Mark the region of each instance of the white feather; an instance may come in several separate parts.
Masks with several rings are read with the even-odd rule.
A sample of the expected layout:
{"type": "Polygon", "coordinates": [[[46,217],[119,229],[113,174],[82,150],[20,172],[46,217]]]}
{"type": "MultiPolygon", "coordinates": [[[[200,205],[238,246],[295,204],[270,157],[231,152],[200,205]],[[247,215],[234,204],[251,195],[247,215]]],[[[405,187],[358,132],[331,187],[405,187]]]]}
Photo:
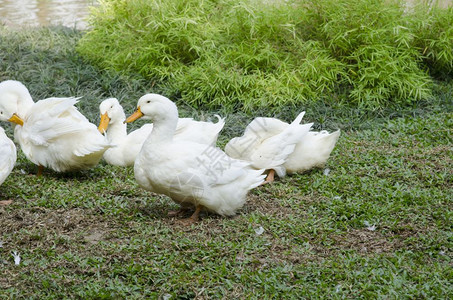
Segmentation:
{"type": "Polygon", "coordinates": [[[255,118],[245,129],[243,136],[234,138],[225,146],[225,152],[232,157],[249,161],[257,168],[274,169],[279,176],[285,175],[285,171],[289,174],[308,170],[317,167],[322,167],[328,159],[340,135],[340,130],[330,134],[326,131],[316,132],[309,130],[313,123],[298,125],[304,114],[303,112],[290,124],[274,118],[255,118]]]}
{"type": "Polygon", "coordinates": [[[17,114],[24,122],[23,126],[15,125],[15,138],[19,143],[26,157],[35,164],[50,168],[58,172],[71,171],[90,168],[96,165],[102,157],[103,153],[111,146],[108,142],[97,130],[96,126],[88,121],[86,117],[81,114],[74,105],[79,98],[48,98],[34,103],[26,87],[17,81],[5,81],[0,84],[0,106],[5,108],[10,116],[17,114]],[[11,101],[15,101],[17,105],[11,105],[11,101]]]}
{"type": "Polygon", "coordinates": [[[293,152],[298,142],[300,142],[309,131],[313,123],[301,125],[300,124],[305,112],[301,112],[291,124],[287,124],[277,119],[271,118],[256,118],[246,127],[243,136],[232,139],[225,147],[226,153],[232,157],[246,160],[251,162],[253,167],[257,169],[271,169],[276,171],[278,176],[283,177],[286,172],[284,165],[287,159],[293,152]]]}
{"type": "Polygon", "coordinates": [[[14,167],[17,157],[16,147],[13,142],[6,135],[3,128],[0,127],[0,181],[0,185],[2,184],[11,172],[14,167]]]}

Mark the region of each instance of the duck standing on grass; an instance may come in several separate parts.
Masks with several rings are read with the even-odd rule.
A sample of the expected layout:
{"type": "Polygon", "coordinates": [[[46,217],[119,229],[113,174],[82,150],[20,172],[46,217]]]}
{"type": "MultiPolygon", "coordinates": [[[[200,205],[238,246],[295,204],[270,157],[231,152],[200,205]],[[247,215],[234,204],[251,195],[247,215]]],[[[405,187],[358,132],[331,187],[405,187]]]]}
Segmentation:
{"type": "Polygon", "coordinates": [[[191,141],[177,141],[174,137],[178,121],[178,111],[176,105],[166,97],[156,94],[147,94],[139,99],[136,112],[127,118],[126,122],[131,122],[141,117],[153,120],[154,128],[144,144],[134,164],[135,177],[140,186],[153,192],[166,195],[181,205],[181,209],[192,207],[196,209],[191,217],[185,220],[186,225],[198,220],[199,213],[202,209],[224,216],[232,216],[245,204],[247,192],[251,189],[260,185],[264,182],[263,170],[256,170],[247,162],[230,158],[220,149],[216,147],[191,141]]]}
{"type": "MultiPolygon", "coordinates": [[[[140,128],[127,134],[127,124],[123,123],[126,118],[123,108],[116,98],[110,98],[103,101],[99,106],[101,117],[100,123],[98,129],[100,132],[105,134],[110,143],[115,146],[106,151],[103,156],[107,163],[118,166],[132,166],[144,142],[151,132],[153,128],[153,124],[146,124],[140,128]]],[[[222,129],[225,121],[218,116],[218,123],[196,121],[191,118],[179,118],[175,134],[175,139],[192,141],[208,145],[215,144],[219,133],[222,129]]]]}
{"type": "Polygon", "coordinates": [[[225,152],[230,156],[234,158],[249,161],[258,168],[270,169],[268,178],[265,182],[271,182],[273,179],[273,169],[281,178],[286,173],[290,174],[298,172],[302,172],[317,167],[322,167],[328,159],[340,135],[340,129],[330,135],[327,131],[316,132],[309,131],[313,123],[305,124],[299,124],[305,112],[301,112],[298,116],[291,124],[287,123],[275,118],[255,118],[246,128],[242,136],[231,139],[225,147],[225,152]]]}
{"type": "Polygon", "coordinates": [[[0,121],[11,121],[14,126],[14,135],[26,157],[35,164],[39,166],[38,175],[42,173],[44,167],[49,168],[57,172],[73,171],[91,168],[99,162],[103,154],[110,146],[106,138],[99,133],[95,125],[89,122],[75,107],[78,98],[50,98],[34,102],[27,88],[19,81],[8,80],[0,83],[0,121]]]}
{"type": "Polygon", "coordinates": [[[17,154],[15,145],[6,135],[3,128],[0,127],[0,185],[2,184],[11,172],[15,164],[17,158],[17,154]]]}

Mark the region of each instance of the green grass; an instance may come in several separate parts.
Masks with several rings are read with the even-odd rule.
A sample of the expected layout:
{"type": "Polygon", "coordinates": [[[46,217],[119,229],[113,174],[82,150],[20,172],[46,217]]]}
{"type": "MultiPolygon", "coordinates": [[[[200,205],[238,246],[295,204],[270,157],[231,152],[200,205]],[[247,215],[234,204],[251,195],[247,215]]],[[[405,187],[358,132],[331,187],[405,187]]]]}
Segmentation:
{"type": "MultiPolygon", "coordinates": [[[[453,296],[452,248],[453,199],[453,132],[452,82],[438,84],[432,101],[375,112],[364,112],[353,107],[320,103],[307,108],[307,120],[315,121],[317,128],[341,128],[343,132],[328,162],[329,176],[318,170],[285,178],[252,191],[244,208],[233,219],[204,214],[202,221],[191,227],[181,226],[177,219],[168,217],[166,212],[177,207],[169,198],[141,190],[135,181],[132,168],[122,168],[101,164],[90,170],[72,174],[57,174],[47,170],[41,178],[35,176],[36,169],[20,152],[16,167],[0,188],[0,200],[13,200],[12,204],[0,207],[0,271],[0,298],[54,299],[59,298],[107,299],[116,298],[141,299],[145,297],[178,299],[201,298],[247,299],[292,298],[423,298],[446,299],[453,296]],[[19,251],[22,260],[19,266],[13,264],[12,251],[19,251]],[[255,231],[261,226],[265,232],[258,236],[255,231]],[[375,230],[367,229],[375,224],[375,230]]],[[[73,49],[81,34],[68,29],[56,28],[16,32],[0,27],[0,80],[19,79],[29,87],[35,99],[51,96],[85,96],[77,106],[95,124],[98,120],[98,102],[109,96],[119,97],[131,113],[139,96],[148,91],[159,92],[147,80],[98,70],[81,59],[73,49]]],[[[238,113],[227,116],[227,123],[219,141],[222,147],[230,137],[238,134],[255,115],[265,115],[262,110],[250,115],[238,113]]],[[[210,116],[215,112],[196,110],[179,100],[183,114],[201,118],[210,116]]],[[[305,106],[289,107],[275,115],[288,121],[305,106]]]]}

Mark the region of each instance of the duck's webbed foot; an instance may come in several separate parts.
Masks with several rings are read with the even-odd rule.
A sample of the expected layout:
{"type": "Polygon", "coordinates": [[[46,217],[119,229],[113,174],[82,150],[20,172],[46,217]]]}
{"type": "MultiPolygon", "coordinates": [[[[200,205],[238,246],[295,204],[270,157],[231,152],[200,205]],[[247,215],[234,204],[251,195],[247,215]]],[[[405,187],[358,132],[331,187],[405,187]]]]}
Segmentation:
{"type": "Polygon", "coordinates": [[[275,175],[275,171],[272,169],[271,169],[268,174],[265,180],[261,185],[266,185],[264,184],[272,183],[274,181],[275,175]]]}
{"type": "Polygon", "coordinates": [[[193,213],[191,217],[184,219],[180,221],[183,225],[187,226],[193,224],[194,224],[199,221],[199,215],[201,211],[202,207],[201,205],[197,205],[196,208],[195,212],[193,213]]]}
{"type": "Polygon", "coordinates": [[[178,210],[173,210],[169,211],[167,215],[170,217],[173,217],[180,216],[186,213],[186,212],[190,210],[190,208],[189,207],[185,207],[181,206],[178,210]]]}
{"type": "Polygon", "coordinates": [[[38,165],[38,170],[37,175],[38,177],[42,176],[44,170],[44,166],[40,165],[38,165]]]}

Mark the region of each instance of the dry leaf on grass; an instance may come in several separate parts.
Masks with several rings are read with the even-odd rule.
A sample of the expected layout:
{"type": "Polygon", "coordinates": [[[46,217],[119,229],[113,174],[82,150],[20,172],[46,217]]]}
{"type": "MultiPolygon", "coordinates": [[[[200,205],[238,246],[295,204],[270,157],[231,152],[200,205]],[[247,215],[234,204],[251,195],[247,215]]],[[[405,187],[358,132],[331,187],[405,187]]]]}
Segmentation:
{"type": "Polygon", "coordinates": [[[0,206],[4,206],[9,205],[14,201],[11,200],[1,200],[0,202],[0,206]]]}

